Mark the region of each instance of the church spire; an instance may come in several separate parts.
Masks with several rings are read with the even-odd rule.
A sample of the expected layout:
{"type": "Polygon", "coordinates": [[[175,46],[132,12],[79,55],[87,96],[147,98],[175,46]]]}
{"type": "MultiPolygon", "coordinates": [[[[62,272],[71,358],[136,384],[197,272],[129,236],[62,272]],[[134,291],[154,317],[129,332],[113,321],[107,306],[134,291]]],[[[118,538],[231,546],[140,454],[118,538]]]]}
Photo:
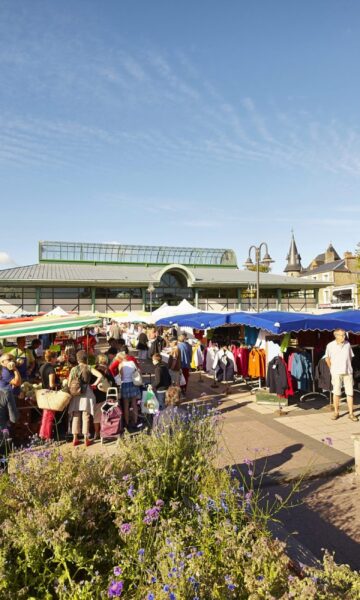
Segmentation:
{"type": "Polygon", "coordinates": [[[289,252],[287,256],[287,264],[284,270],[284,272],[291,276],[299,276],[302,270],[301,260],[301,256],[298,252],[294,236],[294,233],[292,229],[292,235],[290,247],[289,252]]]}

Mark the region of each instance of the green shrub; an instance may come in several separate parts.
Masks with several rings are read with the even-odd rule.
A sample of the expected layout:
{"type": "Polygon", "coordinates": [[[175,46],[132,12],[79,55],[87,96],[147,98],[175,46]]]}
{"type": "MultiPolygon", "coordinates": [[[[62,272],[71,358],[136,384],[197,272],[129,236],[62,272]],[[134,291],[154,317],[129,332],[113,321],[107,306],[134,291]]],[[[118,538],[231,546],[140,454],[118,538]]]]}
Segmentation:
{"type": "Polygon", "coordinates": [[[55,449],[33,448],[11,459],[9,471],[0,477],[0,599],[23,599],[96,600],[111,597],[145,600],[243,599],[290,598],[319,599],[360,598],[359,576],[347,567],[337,567],[330,556],[325,555],[323,570],[311,570],[300,580],[290,570],[283,544],[268,534],[266,524],[268,517],[259,508],[257,494],[241,481],[233,480],[227,472],[214,467],[217,450],[217,427],[213,416],[195,417],[188,424],[178,422],[173,431],[158,436],[142,434],[135,437],[125,436],[114,455],[87,456],[85,452],[55,449]]]}

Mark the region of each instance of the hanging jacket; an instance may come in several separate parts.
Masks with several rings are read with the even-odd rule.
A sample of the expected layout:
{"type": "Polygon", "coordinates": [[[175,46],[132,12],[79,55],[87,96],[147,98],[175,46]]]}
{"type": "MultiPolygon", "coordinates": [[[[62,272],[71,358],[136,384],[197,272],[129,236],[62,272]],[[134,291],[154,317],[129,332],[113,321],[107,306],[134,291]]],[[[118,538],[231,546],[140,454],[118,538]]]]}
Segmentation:
{"type": "Polygon", "coordinates": [[[315,379],[317,383],[319,389],[327,391],[331,391],[331,375],[330,370],[326,362],[325,358],[321,358],[319,362],[316,367],[315,374],[315,379]]]}
{"type": "Polygon", "coordinates": [[[249,377],[254,378],[261,378],[265,377],[266,369],[266,358],[264,350],[256,348],[254,348],[249,352],[248,373],[249,377]]]}
{"type": "Polygon", "coordinates": [[[268,365],[267,377],[266,382],[268,388],[271,393],[275,393],[280,396],[286,396],[286,393],[289,387],[286,364],[282,358],[278,357],[273,358],[268,365]]]}
{"type": "Polygon", "coordinates": [[[225,350],[220,349],[217,353],[214,360],[213,367],[216,371],[216,377],[218,381],[229,381],[233,380],[236,369],[235,360],[233,354],[229,350],[223,351],[225,350]]]}
{"type": "Polygon", "coordinates": [[[312,380],[312,374],[311,361],[310,357],[306,354],[302,352],[294,352],[292,356],[291,375],[296,379],[298,390],[307,391],[310,389],[312,380]]]}

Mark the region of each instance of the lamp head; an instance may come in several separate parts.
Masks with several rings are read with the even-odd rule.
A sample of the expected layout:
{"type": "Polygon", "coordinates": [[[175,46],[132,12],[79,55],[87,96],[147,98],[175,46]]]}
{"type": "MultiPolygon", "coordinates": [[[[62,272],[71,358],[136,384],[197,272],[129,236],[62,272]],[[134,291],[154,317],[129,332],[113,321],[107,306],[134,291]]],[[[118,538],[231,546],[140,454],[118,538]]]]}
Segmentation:
{"type": "Polygon", "coordinates": [[[244,264],[244,266],[248,269],[249,269],[254,266],[254,264],[250,256],[249,256],[244,264]]]}

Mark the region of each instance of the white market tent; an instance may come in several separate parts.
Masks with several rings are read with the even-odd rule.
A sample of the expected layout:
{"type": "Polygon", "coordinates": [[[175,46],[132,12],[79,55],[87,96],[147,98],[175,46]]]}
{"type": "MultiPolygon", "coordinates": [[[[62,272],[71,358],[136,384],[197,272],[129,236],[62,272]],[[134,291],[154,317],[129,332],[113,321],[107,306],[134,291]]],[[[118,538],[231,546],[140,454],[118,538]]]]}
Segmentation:
{"type": "Polygon", "coordinates": [[[184,299],[176,306],[170,306],[166,303],[152,313],[152,321],[156,322],[161,319],[168,318],[178,315],[182,315],[195,314],[201,312],[200,309],[195,307],[186,300],[184,299]]]}
{"type": "Polygon", "coordinates": [[[48,317],[51,316],[59,316],[59,317],[63,316],[67,316],[70,314],[67,312],[59,306],[56,307],[44,315],[44,316],[48,317]]]}

